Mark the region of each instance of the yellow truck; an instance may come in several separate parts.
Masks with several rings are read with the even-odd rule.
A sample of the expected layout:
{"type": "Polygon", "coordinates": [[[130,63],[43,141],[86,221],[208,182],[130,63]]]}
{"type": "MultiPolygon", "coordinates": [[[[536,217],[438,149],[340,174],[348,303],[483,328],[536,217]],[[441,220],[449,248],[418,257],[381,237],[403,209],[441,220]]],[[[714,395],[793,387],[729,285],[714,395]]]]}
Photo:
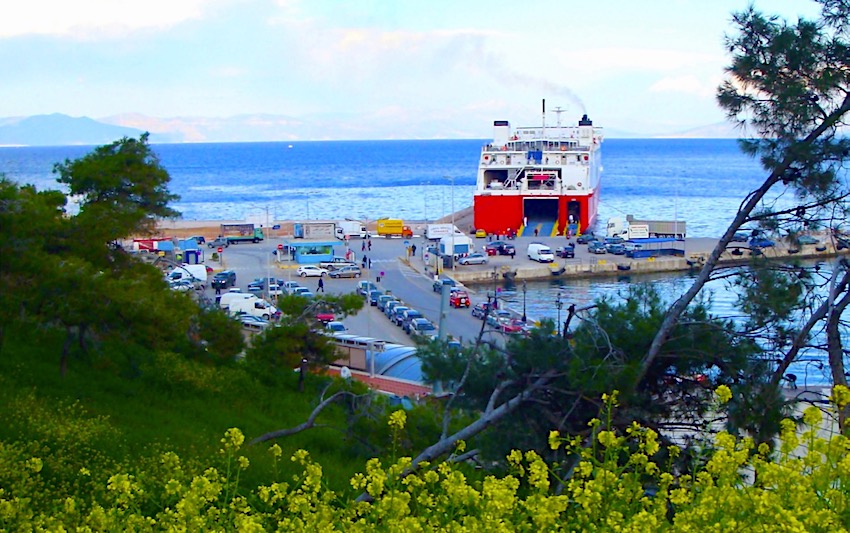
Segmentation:
{"type": "Polygon", "coordinates": [[[377,220],[377,234],[380,236],[390,237],[395,236],[400,236],[404,238],[409,238],[413,236],[411,228],[404,224],[403,220],[399,219],[391,219],[386,218],[377,220]]]}

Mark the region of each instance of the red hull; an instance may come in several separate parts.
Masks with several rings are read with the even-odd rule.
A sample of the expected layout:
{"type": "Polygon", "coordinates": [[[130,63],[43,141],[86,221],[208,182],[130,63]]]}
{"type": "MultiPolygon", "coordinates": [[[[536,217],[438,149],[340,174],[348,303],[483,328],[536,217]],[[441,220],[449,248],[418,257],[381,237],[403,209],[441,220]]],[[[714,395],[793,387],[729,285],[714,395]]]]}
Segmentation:
{"type": "Polygon", "coordinates": [[[503,195],[475,195],[474,200],[474,221],[475,229],[481,229],[491,234],[504,234],[512,230],[517,230],[522,226],[525,215],[526,201],[548,200],[554,204],[557,200],[557,215],[553,215],[549,220],[553,222],[557,219],[557,233],[562,236],[567,229],[569,213],[573,213],[579,224],[579,231],[583,233],[595,222],[598,206],[598,190],[588,195],[569,195],[544,197],[538,196],[503,195]]]}

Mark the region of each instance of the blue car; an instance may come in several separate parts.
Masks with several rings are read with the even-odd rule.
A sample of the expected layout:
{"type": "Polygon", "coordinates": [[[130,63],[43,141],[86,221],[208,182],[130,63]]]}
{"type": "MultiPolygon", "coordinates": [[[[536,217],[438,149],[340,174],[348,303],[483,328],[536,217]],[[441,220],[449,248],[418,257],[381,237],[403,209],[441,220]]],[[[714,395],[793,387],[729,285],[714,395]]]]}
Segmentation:
{"type": "Polygon", "coordinates": [[[766,248],[775,246],[774,242],[764,237],[754,237],[750,239],[749,244],[751,248],[766,248]]]}

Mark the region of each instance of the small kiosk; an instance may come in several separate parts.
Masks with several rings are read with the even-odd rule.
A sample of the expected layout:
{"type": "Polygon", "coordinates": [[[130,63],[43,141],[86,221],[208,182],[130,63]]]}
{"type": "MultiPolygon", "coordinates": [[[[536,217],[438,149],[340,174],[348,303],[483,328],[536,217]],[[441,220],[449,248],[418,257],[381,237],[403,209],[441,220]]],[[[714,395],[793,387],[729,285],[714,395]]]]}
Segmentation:
{"type": "Polygon", "coordinates": [[[334,246],[339,246],[342,242],[338,240],[329,241],[327,240],[314,240],[295,239],[291,240],[284,240],[284,246],[291,251],[291,256],[296,263],[303,264],[318,264],[318,263],[332,260],[334,256],[334,246]]]}

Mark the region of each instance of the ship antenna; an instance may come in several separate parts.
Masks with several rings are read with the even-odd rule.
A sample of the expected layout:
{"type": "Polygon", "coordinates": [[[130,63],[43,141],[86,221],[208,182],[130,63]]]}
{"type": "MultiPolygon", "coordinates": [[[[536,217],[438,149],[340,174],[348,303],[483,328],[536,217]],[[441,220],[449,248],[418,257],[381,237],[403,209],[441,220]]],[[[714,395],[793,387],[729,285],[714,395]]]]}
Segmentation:
{"type": "Polygon", "coordinates": [[[559,138],[562,136],[561,123],[561,114],[564,110],[562,107],[558,106],[555,109],[556,115],[557,135],[559,138]]]}
{"type": "Polygon", "coordinates": [[[542,133],[541,138],[545,138],[546,136],[545,127],[546,106],[545,108],[545,99],[546,98],[542,99],[542,133]]]}

